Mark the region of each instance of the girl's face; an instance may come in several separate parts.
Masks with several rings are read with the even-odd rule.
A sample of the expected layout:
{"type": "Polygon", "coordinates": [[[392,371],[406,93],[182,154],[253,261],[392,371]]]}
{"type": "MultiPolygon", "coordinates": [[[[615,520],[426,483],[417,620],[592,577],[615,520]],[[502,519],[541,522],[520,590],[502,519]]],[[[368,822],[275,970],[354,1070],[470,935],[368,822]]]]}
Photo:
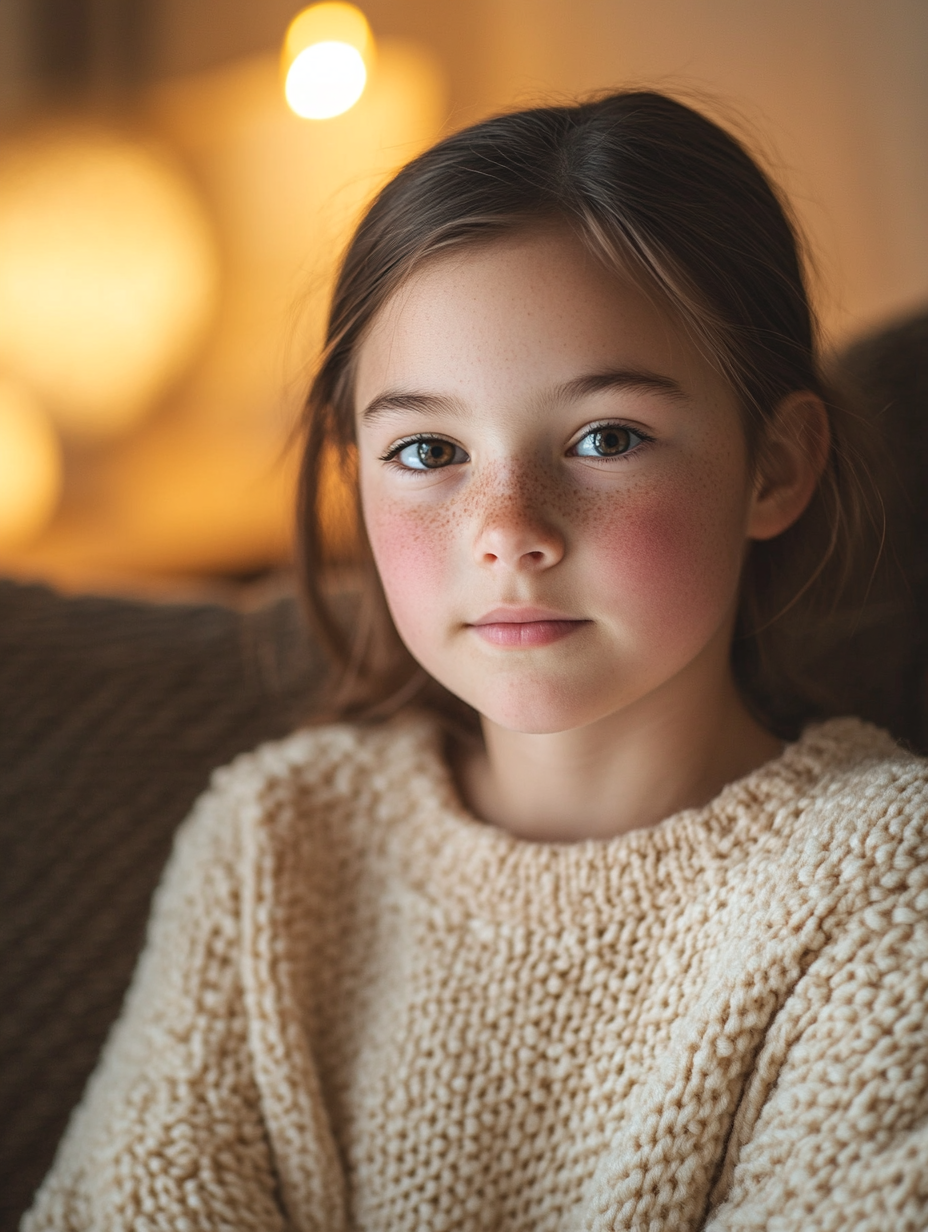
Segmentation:
{"type": "Polygon", "coordinates": [[[742,562],[751,529],[754,488],[736,397],[675,325],[644,293],[611,277],[567,234],[547,231],[503,240],[437,260],[415,275],[381,310],[360,350],[356,388],[361,495],[366,527],[393,620],[408,649],[429,674],[491,721],[509,730],[534,733],[566,731],[602,720],[690,677],[702,662],[726,664],[742,562]]]}

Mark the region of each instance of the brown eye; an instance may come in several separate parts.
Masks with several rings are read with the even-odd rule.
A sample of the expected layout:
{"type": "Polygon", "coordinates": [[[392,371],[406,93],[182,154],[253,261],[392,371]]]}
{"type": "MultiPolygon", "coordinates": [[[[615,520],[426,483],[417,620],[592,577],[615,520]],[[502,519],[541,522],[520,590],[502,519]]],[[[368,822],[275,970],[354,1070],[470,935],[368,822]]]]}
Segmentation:
{"type": "Polygon", "coordinates": [[[446,440],[425,440],[419,442],[417,446],[418,457],[423,466],[430,469],[439,468],[449,465],[455,459],[456,447],[446,440]]]}
{"type": "Polygon", "coordinates": [[[614,424],[608,424],[589,430],[569,452],[574,456],[598,458],[616,458],[630,452],[648,438],[630,429],[614,424]]]}
{"type": "Polygon", "coordinates": [[[461,447],[441,438],[419,438],[397,448],[384,457],[385,461],[395,461],[404,469],[418,471],[440,469],[469,461],[469,457],[461,447]]]}
{"type": "Polygon", "coordinates": [[[626,452],[630,445],[630,435],[628,431],[619,427],[609,427],[596,431],[593,435],[593,447],[599,455],[605,457],[616,456],[626,452]]]}

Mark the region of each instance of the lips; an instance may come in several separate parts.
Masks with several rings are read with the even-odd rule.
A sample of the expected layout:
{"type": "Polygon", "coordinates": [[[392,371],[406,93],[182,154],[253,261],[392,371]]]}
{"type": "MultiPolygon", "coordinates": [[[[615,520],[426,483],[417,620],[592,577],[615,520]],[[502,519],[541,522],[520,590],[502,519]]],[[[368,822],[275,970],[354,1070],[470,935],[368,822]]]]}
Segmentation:
{"type": "Polygon", "coordinates": [[[469,625],[483,641],[501,647],[530,648],[548,645],[571,635],[592,622],[587,620],[572,618],[547,609],[526,606],[497,608],[487,613],[469,625]]]}

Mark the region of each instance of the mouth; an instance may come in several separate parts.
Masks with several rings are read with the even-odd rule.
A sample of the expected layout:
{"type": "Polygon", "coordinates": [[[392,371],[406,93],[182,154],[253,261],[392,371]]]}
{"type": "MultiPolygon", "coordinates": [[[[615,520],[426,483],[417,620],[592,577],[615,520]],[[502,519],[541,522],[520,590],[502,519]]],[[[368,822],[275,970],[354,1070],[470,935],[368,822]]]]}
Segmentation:
{"type": "Polygon", "coordinates": [[[546,609],[531,607],[503,607],[492,610],[468,625],[484,641],[500,647],[527,648],[545,646],[569,636],[593,622],[586,619],[577,619],[546,609]]]}

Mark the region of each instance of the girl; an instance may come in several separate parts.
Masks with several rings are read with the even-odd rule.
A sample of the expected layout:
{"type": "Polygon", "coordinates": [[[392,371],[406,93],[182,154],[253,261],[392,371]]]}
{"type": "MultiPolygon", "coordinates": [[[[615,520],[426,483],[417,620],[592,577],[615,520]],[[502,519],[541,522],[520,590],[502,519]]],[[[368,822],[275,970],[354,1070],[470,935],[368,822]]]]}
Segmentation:
{"type": "Polygon", "coordinates": [[[837,598],[859,524],[845,417],[825,398],[794,234],[771,187],[741,147],[706,118],[658,93],[618,93],[583,105],[542,108],[490,120],[449,138],[407,166],[374,201],[348,249],[334,295],[326,348],[310,395],[301,549],[310,604],[344,668],[337,724],[314,726],[221,770],[179,837],[127,1006],[24,1229],[43,1229],[488,1230],[915,1229],[928,1227],[928,885],[925,764],[854,718],[811,724],[800,654],[837,598]],[[326,549],[320,475],[335,457],[358,490],[364,600],[356,637],[345,645],[321,584],[326,549]]]}

